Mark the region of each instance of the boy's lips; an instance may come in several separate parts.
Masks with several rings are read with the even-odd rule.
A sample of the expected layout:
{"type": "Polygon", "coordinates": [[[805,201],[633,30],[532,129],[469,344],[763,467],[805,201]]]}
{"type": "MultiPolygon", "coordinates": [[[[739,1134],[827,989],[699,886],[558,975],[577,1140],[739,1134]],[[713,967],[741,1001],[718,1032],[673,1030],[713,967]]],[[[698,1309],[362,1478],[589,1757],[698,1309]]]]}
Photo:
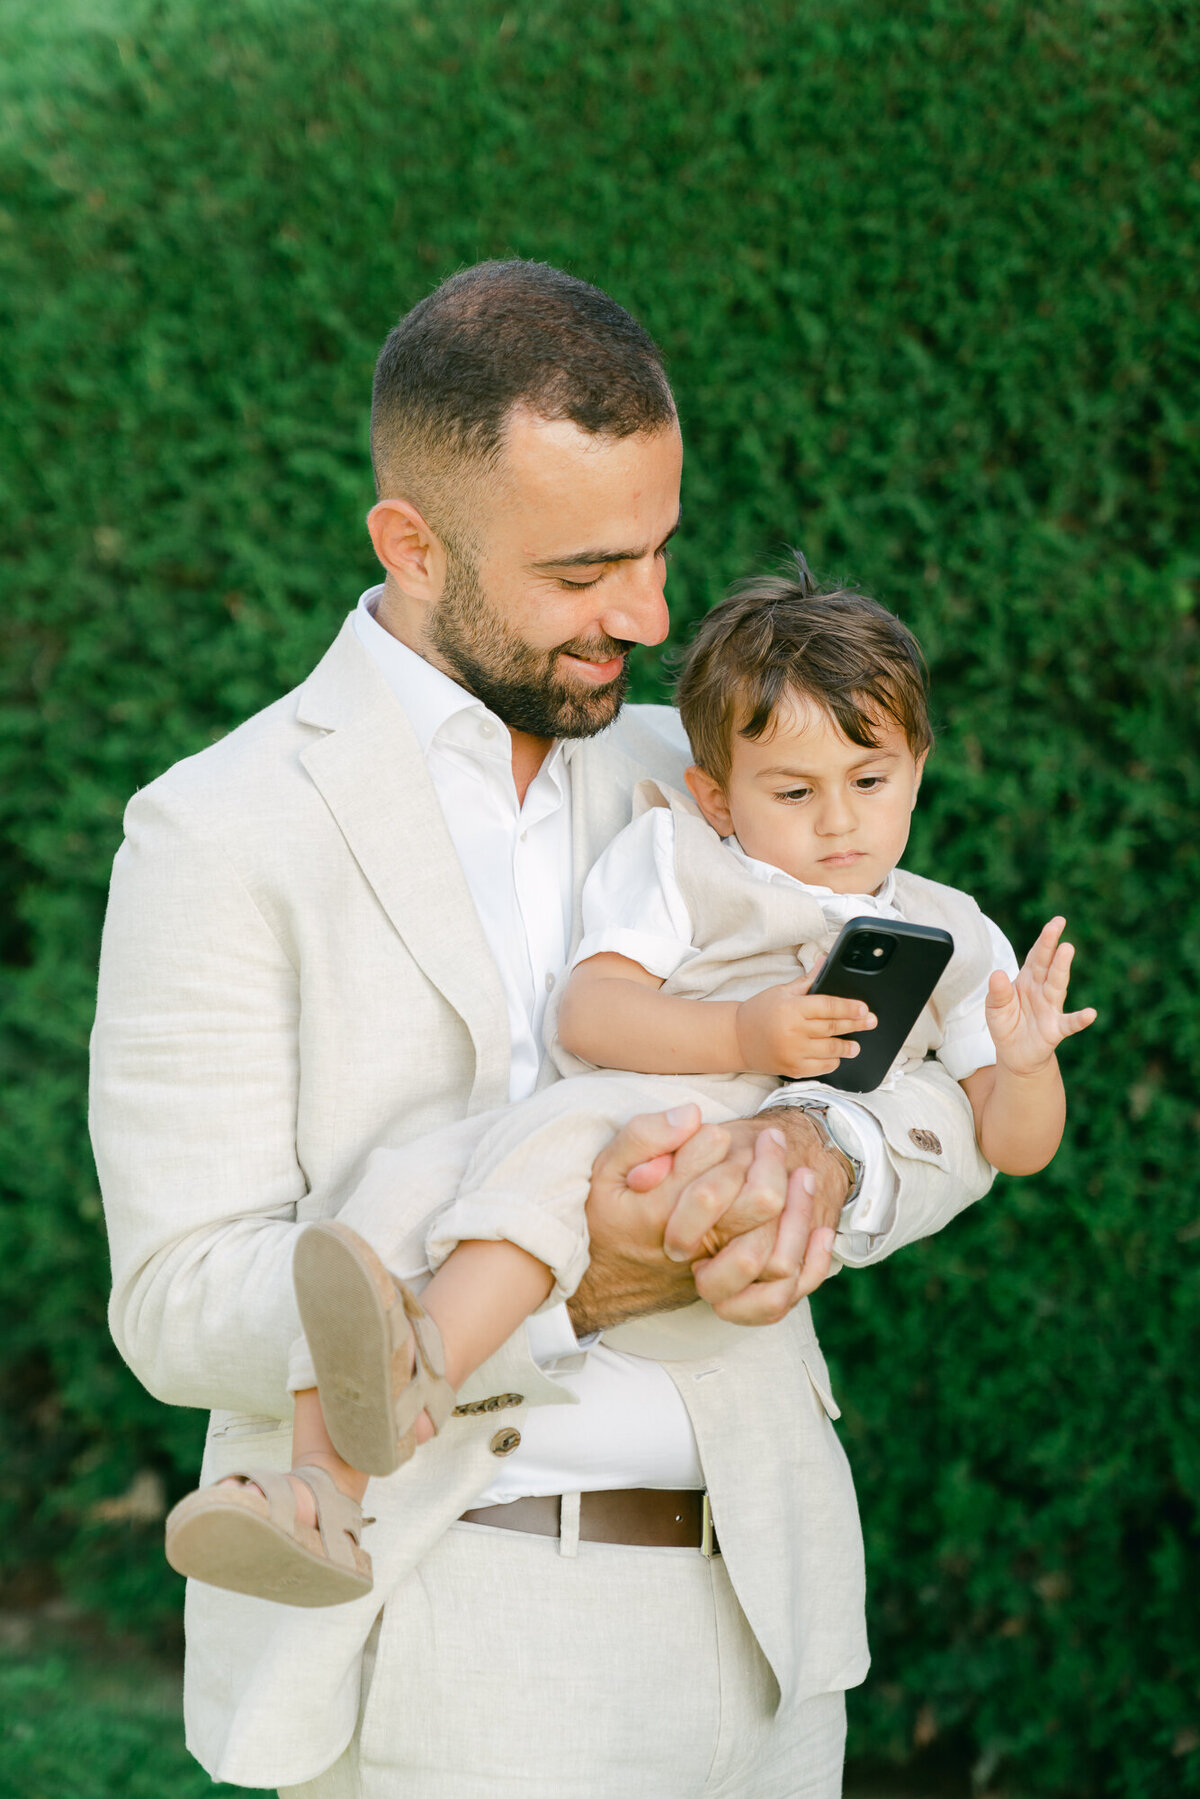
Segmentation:
{"type": "Polygon", "coordinates": [[[864,856],[866,852],[854,851],[847,851],[833,854],[820,859],[821,865],[828,867],[840,867],[849,866],[864,856]]]}

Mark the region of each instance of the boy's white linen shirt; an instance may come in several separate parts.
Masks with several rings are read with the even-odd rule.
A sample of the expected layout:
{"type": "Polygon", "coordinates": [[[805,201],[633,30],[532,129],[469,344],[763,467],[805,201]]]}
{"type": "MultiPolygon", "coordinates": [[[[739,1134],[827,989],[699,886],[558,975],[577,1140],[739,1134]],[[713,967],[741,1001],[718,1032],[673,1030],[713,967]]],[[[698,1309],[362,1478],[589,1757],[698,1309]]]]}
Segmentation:
{"type": "MultiPolygon", "coordinates": [[[[697,954],[691,917],[675,873],[674,816],[664,807],[651,807],[626,827],[600,856],[585,880],[582,898],[583,936],[571,966],[600,953],[619,953],[664,980],[697,954]]],[[[882,1134],[874,1118],[846,1096],[814,1082],[787,1083],[766,1101],[763,1109],[786,1106],[804,1093],[817,1091],[837,1109],[841,1123],[851,1129],[865,1170],[859,1193],[842,1215],[840,1232],[869,1238],[887,1230],[892,1223],[896,1181],[882,1149],[882,1134]]],[[[894,903],[894,879],[891,872],[875,894],[840,894],[827,887],[803,883],[778,867],[748,856],[734,836],[724,839],[727,848],[756,880],[795,888],[817,900],[828,926],[836,931],[852,917],[867,915],[900,920],[902,915],[894,903]]],[[[995,1062],[995,1051],[985,1020],[987,978],[948,1014],[938,1058],[956,1080],[995,1062]]],[[[1015,979],[1018,968],[1010,943],[994,923],[985,918],[993,948],[994,966],[1015,979]]]]}

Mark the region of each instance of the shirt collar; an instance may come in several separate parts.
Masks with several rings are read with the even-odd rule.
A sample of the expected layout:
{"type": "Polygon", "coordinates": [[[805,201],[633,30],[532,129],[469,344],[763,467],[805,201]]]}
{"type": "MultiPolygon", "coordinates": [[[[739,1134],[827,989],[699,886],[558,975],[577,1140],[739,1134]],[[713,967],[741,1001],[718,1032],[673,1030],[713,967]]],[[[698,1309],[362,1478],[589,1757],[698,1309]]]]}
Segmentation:
{"type": "Polygon", "coordinates": [[[796,888],[817,900],[824,910],[842,913],[848,901],[853,909],[858,907],[867,912],[881,911],[886,908],[894,910],[895,878],[891,870],[873,894],[842,894],[826,886],[802,882],[776,866],[751,857],[744,850],[735,837],[731,836],[723,840],[736,857],[756,878],[796,888]]]}

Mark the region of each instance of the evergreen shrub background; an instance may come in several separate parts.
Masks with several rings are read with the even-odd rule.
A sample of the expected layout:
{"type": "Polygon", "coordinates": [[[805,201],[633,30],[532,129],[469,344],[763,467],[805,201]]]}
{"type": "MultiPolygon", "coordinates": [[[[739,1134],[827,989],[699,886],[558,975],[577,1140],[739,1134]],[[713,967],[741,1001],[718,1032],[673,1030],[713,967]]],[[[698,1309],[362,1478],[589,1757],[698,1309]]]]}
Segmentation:
{"type": "MultiPolygon", "coordinates": [[[[600,282],[646,321],[668,356],[688,444],[684,521],[669,587],[679,637],[731,579],[798,542],[821,572],[858,580],[916,627],[932,663],[940,739],[917,816],[910,865],[971,889],[1023,949],[1051,910],[1065,911],[1078,949],[1077,1003],[1096,1002],[1101,1023],[1063,1055],[1073,1104],[1067,1142],[1049,1173],[997,1191],[945,1234],[869,1274],[839,1278],[815,1303],[837,1372],[869,1544],[874,1673],[852,1705],[852,1751],[897,1759],[934,1747],[973,1765],[978,1789],[1137,1798],[1200,1791],[1198,1264],[1196,738],[1200,41],[1192,8],[1149,0],[957,0],[597,1],[579,8],[496,0],[216,0],[44,13],[11,0],[0,94],[0,560],[3,1024],[0,1141],[0,1597],[35,1601],[52,1580],[123,1625],[170,1635],[180,1595],[158,1552],[161,1506],[191,1482],[204,1421],[152,1403],[118,1361],[105,1332],[106,1247],[84,1125],[85,1052],[108,868],[130,791],[303,678],[374,571],[365,535],[367,398],[374,353],[393,320],[449,270],[489,254],[543,257],[600,282]]],[[[657,692],[657,659],[641,657],[641,694],[657,692]]]]}

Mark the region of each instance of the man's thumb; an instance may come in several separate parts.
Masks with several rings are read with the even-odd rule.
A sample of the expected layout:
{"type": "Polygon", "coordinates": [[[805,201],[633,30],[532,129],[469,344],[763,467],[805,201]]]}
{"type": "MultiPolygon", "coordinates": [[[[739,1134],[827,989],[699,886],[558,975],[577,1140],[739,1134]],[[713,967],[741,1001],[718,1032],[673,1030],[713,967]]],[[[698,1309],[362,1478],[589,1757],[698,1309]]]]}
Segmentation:
{"type": "MultiPolygon", "coordinates": [[[[689,1103],[662,1112],[639,1115],[629,1121],[617,1134],[604,1155],[606,1172],[626,1180],[635,1170],[660,1158],[668,1158],[695,1134],[701,1123],[700,1107],[689,1103]]],[[[662,1179],[670,1167],[668,1162],[648,1182],[640,1180],[636,1183],[639,1190],[662,1179]]]]}

